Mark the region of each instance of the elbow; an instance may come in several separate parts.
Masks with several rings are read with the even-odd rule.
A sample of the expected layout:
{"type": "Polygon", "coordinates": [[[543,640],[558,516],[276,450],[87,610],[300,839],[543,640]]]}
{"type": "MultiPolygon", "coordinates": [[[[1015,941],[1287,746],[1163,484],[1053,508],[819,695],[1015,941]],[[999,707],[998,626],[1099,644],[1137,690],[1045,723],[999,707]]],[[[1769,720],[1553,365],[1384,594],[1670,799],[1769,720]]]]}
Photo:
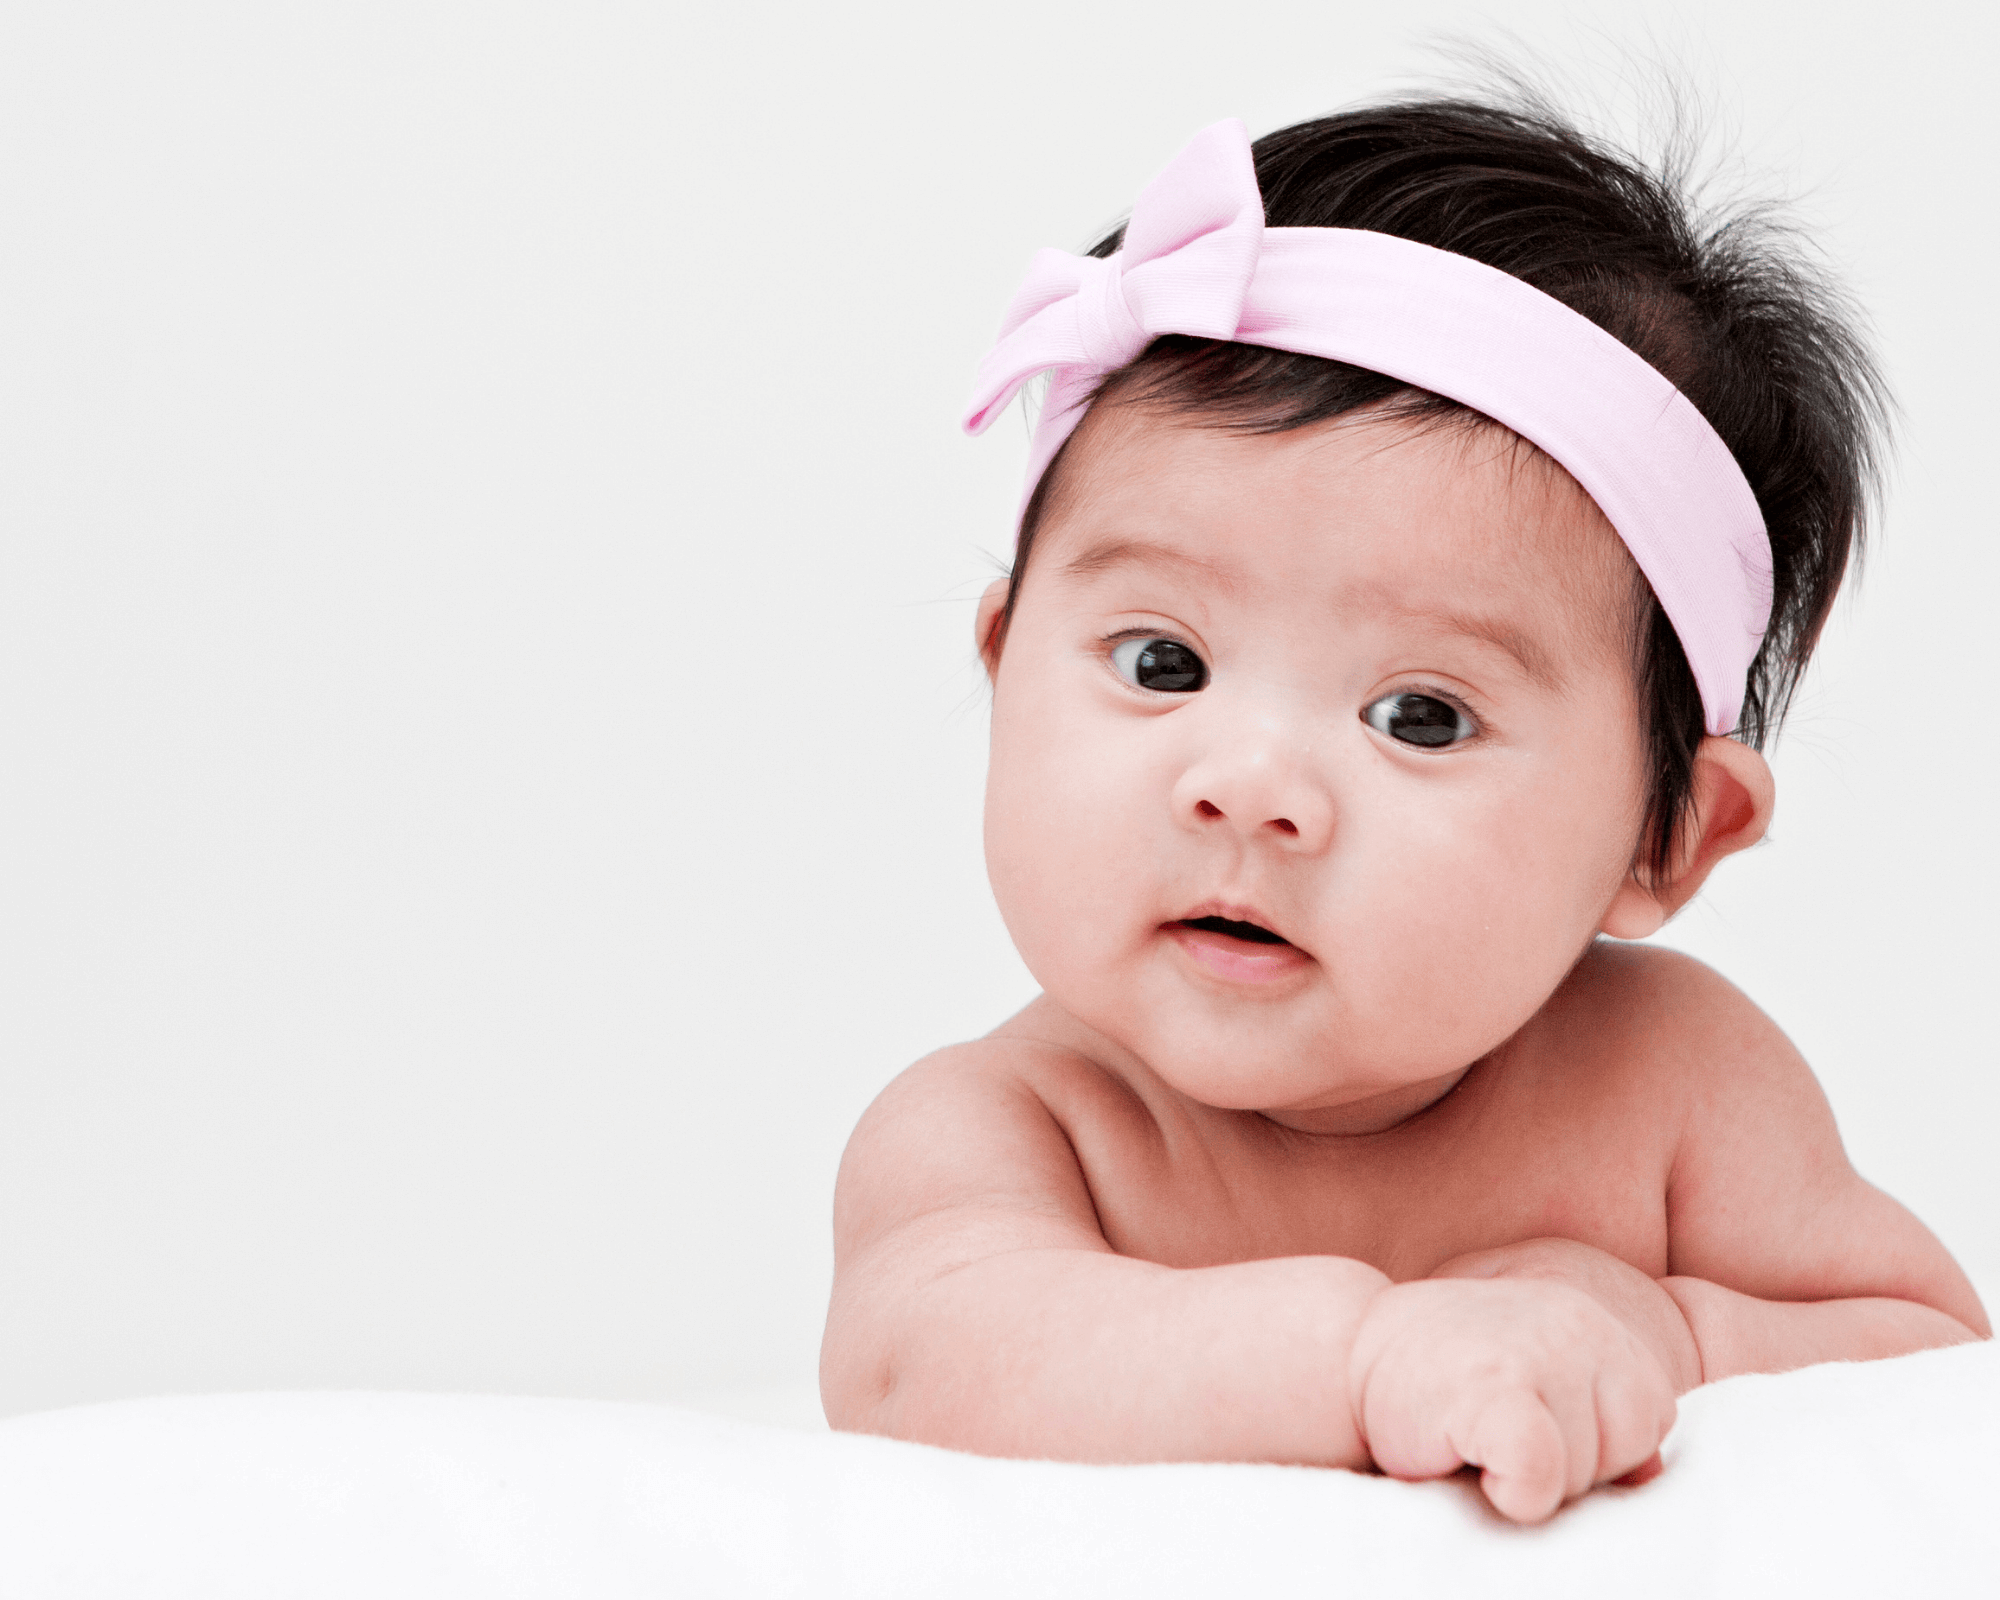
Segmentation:
{"type": "Polygon", "coordinates": [[[830,1426],[837,1431],[894,1435],[892,1413],[901,1369],[889,1341],[866,1338],[860,1330],[845,1326],[837,1313],[829,1321],[820,1352],[819,1385],[822,1407],[830,1426]]]}
{"type": "Polygon", "coordinates": [[[1963,1283],[1961,1292],[1929,1302],[1966,1329],[1970,1340],[1987,1340],[1993,1338],[1993,1329],[1980,1297],[1968,1282],[1963,1283]]]}
{"type": "Polygon", "coordinates": [[[831,1370],[823,1361],[818,1382],[823,1412],[830,1427],[835,1431],[878,1434],[888,1432],[882,1413],[890,1385],[879,1388],[866,1382],[856,1382],[851,1374],[831,1370]]]}
{"type": "Polygon", "coordinates": [[[1919,1304],[1918,1309],[1935,1317],[1933,1344],[1925,1347],[1940,1347],[1991,1340],[1992,1329],[1981,1305],[1975,1298],[1970,1306],[1955,1306],[1948,1311],[1931,1304],[1919,1304]]]}

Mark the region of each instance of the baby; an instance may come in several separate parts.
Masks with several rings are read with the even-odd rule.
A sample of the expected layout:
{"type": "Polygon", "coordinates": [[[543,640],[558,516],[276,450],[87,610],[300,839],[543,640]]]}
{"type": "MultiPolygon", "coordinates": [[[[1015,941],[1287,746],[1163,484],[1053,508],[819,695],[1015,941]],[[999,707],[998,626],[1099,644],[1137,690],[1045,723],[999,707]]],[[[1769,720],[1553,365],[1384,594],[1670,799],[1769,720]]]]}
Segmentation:
{"type": "Polygon", "coordinates": [[[1427,1479],[1472,1466],[1501,1514],[1535,1522],[1594,1485],[1650,1475],[1680,1392],[1731,1374],[1892,1355],[1989,1334],[1969,1282],[1918,1220],[1852,1172],[1816,1080],[1779,1030],[1725,980],[1691,960],[1641,944],[1770,823],[1774,782],[1759,752],[1805,665],[1862,525],[1882,408],[1872,368],[1829,297],[1766,230],[1698,231],[1676,189],[1535,110],[1420,98],[1302,124],[1250,145],[1240,123],[1209,128],[1142,194],[1128,225],[1085,258],[1042,252],[979,376],[975,431],[1035,373],[1050,372],[1012,573],[985,592],[975,630],[994,696],[985,846],[998,905],[1043,995],[991,1034],[912,1066],[868,1110],[843,1159],[821,1390],[834,1425],[993,1454],[1090,1460],[1311,1462],[1427,1479]]]}

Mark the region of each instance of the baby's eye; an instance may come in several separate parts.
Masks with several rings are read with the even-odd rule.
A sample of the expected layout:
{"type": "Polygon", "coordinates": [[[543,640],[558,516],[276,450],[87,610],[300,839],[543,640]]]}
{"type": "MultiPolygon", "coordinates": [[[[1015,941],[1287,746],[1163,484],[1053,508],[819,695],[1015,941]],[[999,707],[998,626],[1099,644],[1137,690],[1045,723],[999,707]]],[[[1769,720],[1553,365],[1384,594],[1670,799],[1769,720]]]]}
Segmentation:
{"type": "Polygon", "coordinates": [[[1166,638],[1133,638],[1120,641],[1111,652],[1112,663],[1122,677],[1141,688],[1168,693],[1188,693],[1204,688],[1208,677],[1207,668],[1199,656],[1186,645],[1166,638]]]}
{"type": "Polygon", "coordinates": [[[1364,719],[1378,731],[1400,741],[1424,747],[1441,747],[1473,736],[1478,731],[1467,716],[1455,706],[1434,696],[1411,692],[1386,695],[1369,705],[1363,713],[1364,719]]]}

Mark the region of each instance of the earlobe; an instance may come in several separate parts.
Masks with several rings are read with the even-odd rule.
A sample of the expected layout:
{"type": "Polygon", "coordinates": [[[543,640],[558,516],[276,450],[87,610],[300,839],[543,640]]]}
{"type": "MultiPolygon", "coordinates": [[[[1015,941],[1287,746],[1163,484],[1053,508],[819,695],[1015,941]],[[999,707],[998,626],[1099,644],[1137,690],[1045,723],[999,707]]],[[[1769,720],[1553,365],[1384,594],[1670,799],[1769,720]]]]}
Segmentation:
{"type": "Polygon", "coordinates": [[[1627,875],[1600,925],[1603,933],[1621,939],[1641,939],[1656,931],[1694,897],[1718,862],[1761,841],[1769,827],[1775,804],[1775,785],[1768,765],[1759,752],[1731,738],[1706,737],[1695,753],[1690,807],[1672,869],[1658,877],[1637,866],[1627,875]]]}
{"type": "Polygon", "coordinates": [[[996,674],[1004,638],[1002,627],[1011,580],[1005,576],[990,583],[980,597],[975,615],[975,646],[990,681],[996,674]]]}
{"type": "Polygon", "coordinates": [[[1600,932],[1615,939],[1634,940],[1646,938],[1663,926],[1668,917],[1666,908],[1643,880],[1639,869],[1636,867],[1627,873],[1600,924],[1600,932]]]}

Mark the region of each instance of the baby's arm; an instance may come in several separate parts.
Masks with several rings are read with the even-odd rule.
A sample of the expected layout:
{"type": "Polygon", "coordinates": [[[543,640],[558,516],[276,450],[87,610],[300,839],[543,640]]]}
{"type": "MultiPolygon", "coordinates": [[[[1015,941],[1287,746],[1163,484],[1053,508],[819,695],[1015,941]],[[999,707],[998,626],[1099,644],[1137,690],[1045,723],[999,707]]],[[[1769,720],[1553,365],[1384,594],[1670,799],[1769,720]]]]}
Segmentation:
{"type": "Polygon", "coordinates": [[[1070,1141],[1029,1078],[1064,1068],[1025,1042],[993,1040],[942,1052],[900,1077],[862,1119],[843,1160],[835,1203],[836,1281],[821,1363],[822,1395],[833,1425],[992,1454],[1091,1460],[1263,1460],[1361,1467],[1369,1459],[1353,1420],[1346,1380],[1349,1351],[1363,1311],[1388,1280],[1371,1266],[1327,1256],[1178,1270],[1117,1255],[1106,1242],[1070,1141]]]}
{"type": "Polygon", "coordinates": [[[1495,1506],[1517,1520],[1541,1520],[1569,1498],[1646,1462],[1673,1421],[1674,1384],[1652,1347],[1592,1297],[1563,1284],[1390,1282],[1380,1271],[1354,1260],[1316,1255],[1183,1270],[1123,1257],[1108,1247],[1068,1135],[1030,1079],[1064,1071],[1059,1051],[1036,1063],[1037,1045],[996,1039],[942,1053],[899,1079],[863,1119],[844,1158],[836,1201],[836,1281],[822,1357],[822,1396],[834,1426],[996,1454],[1106,1461],[1272,1461],[1360,1467],[1373,1460],[1398,1477],[1436,1477],[1474,1463],[1495,1506]]]}
{"type": "Polygon", "coordinates": [[[1564,1283],[1584,1290],[1658,1343],[1675,1337],[1670,1321],[1684,1324],[1693,1360],[1677,1371],[1681,1387],[1745,1372],[1781,1371],[1823,1361],[1879,1358],[1990,1336],[1990,1325],[1971,1286],[1944,1248],[1913,1215],[1852,1171],[1819,1083],[1784,1034],[1734,987],[1701,964],[1660,952],[1632,952],[1620,1009],[1640,1017],[1651,1063],[1670,1090],[1661,1103],[1678,1105],[1680,1132],[1666,1196],[1670,1273],[1655,1286],[1639,1271],[1586,1246],[1563,1240],[1534,1240],[1445,1264],[1442,1276],[1523,1278],[1564,1283]]]}
{"type": "Polygon", "coordinates": [[[1878,1358],[1990,1336],[1991,1329],[1975,1291],[1943,1246],[1910,1212],[1853,1172],[1824,1094],[1795,1047],[1742,994],[1705,968],[1686,962],[1713,1018],[1667,1195],[1671,1275],[1662,1281],[1694,1332],[1706,1381],[1742,1372],[1778,1371],[1826,1360],[1878,1358]]]}

